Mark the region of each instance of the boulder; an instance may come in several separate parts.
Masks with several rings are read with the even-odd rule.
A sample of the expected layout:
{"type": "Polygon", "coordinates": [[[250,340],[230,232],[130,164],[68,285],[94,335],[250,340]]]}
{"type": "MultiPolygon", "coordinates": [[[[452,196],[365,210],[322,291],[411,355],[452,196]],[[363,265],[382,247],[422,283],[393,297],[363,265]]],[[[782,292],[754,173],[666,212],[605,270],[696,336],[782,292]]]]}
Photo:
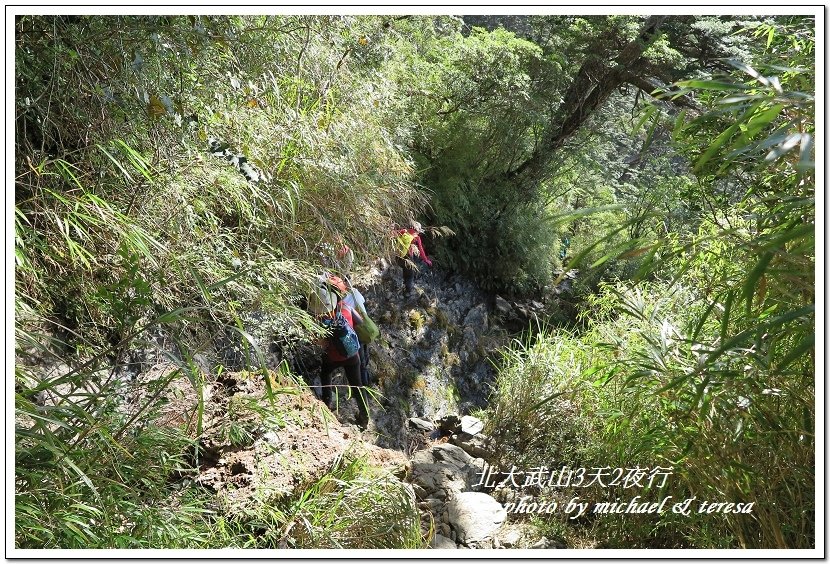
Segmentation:
{"type": "Polygon", "coordinates": [[[470,465],[472,461],[472,457],[459,447],[448,443],[444,443],[433,447],[431,451],[433,458],[436,463],[444,462],[457,470],[461,470],[470,465]]]}
{"type": "Polygon", "coordinates": [[[495,299],[495,306],[497,313],[498,313],[504,316],[509,316],[512,312],[512,307],[510,303],[505,299],[497,295],[495,299]]]}
{"type": "Polygon", "coordinates": [[[449,520],[450,524],[457,534],[457,540],[466,545],[483,543],[491,539],[498,530],[507,517],[507,513],[500,503],[488,494],[477,492],[463,492],[456,495],[448,504],[449,520]]]}
{"type": "Polygon", "coordinates": [[[465,474],[461,474],[444,464],[435,464],[413,463],[413,468],[411,478],[413,485],[417,485],[429,496],[443,499],[447,497],[447,492],[454,491],[460,491],[466,488],[468,481],[465,474]]]}
{"type": "Polygon", "coordinates": [[[445,499],[453,492],[459,492],[467,490],[478,481],[479,469],[473,458],[459,447],[448,443],[444,443],[416,453],[412,459],[410,481],[428,496],[445,499]]]}
{"type": "Polygon", "coordinates": [[[475,417],[469,415],[461,417],[461,432],[466,433],[470,435],[475,435],[483,430],[484,424],[481,420],[475,417]]]}
{"type": "Polygon", "coordinates": [[[484,435],[479,434],[474,436],[466,433],[460,433],[450,438],[450,443],[462,449],[473,458],[481,458],[485,460],[491,460],[493,454],[489,447],[489,439],[484,435]]]}
{"type": "Polygon", "coordinates": [[[426,432],[431,432],[435,430],[435,425],[431,422],[427,420],[419,418],[413,417],[407,420],[409,428],[419,431],[426,432]]]}

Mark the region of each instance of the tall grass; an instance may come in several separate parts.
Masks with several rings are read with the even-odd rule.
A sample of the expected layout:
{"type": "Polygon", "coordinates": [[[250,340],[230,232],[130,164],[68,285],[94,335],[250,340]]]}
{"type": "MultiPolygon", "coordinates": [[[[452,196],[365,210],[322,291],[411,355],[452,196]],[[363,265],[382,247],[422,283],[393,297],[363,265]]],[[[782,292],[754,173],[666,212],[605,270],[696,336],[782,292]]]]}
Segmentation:
{"type": "MultiPolygon", "coordinates": [[[[594,299],[589,329],[578,337],[562,331],[541,333],[534,343],[519,343],[506,353],[487,415],[487,427],[504,456],[503,465],[515,464],[524,471],[536,467],[670,467],[674,471],[666,488],[649,495],[672,495],[679,501],[695,495],[699,501],[756,503],[752,515],[633,516],[629,515],[602,517],[593,523],[593,532],[610,546],[644,546],[808,548],[814,543],[814,452],[813,431],[814,404],[810,380],[776,370],[776,362],[768,363],[764,353],[743,348],[726,351],[713,363],[709,357],[720,348],[719,326],[697,328],[698,317],[706,308],[695,291],[663,283],[633,287],[608,287],[594,299]]],[[[572,492],[598,502],[643,493],[599,488],[572,492]]],[[[769,330],[789,333],[798,321],[771,323],[769,330]]],[[[807,370],[808,357],[799,360],[807,370]]]]}
{"type": "Polygon", "coordinates": [[[673,467],[672,485],[659,493],[711,502],[755,503],[751,514],[694,514],[690,516],[604,517],[594,523],[611,545],[772,548],[809,548],[815,546],[815,185],[812,141],[814,133],[811,57],[814,36],[810,21],[794,20],[789,29],[763,25],[771,49],[765,69],[778,74],[782,56],[792,63],[782,75],[768,76],[744,63],[733,62],[736,74],[719,80],[693,80],[678,85],[699,95],[712,109],[688,121],[679,120],[674,135],[692,159],[699,182],[695,196],[706,204],[697,234],[673,235],[655,243],[642,269],[652,278],[649,283],[608,285],[588,302],[585,331],[576,337],[560,333],[542,335],[538,342],[511,350],[494,395],[489,426],[507,449],[539,430],[552,437],[549,445],[537,440],[521,452],[537,465],[562,457],[576,464],[588,459],[599,466],[658,465],[673,467]],[[589,419],[586,447],[575,454],[546,414],[562,411],[561,397],[573,398],[578,404],[579,421],[589,419]]]}
{"type": "Polygon", "coordinates": [[[278,540],[278,544],[295,548],[359,548],[366,549],[389,548],[421,548],[424,544],[421,534],[419,514],[415,506],[415,497],[410,487],[389,476],[374,472],[359,459],[342,459],[336,463],[330,472],[319,480],[297,500],[290,503],[284,508],[285,522],[282,527],[283,537],[278,540]]]}
{"type": "Polygon", "coordinates": [[[204,530],[216,518],[202,498],[175,494],[170,476],[193,473],[191,455],[201,430],[201,411],[192,415],[186,434],[153,422],[173,377],[160,377],[137,409],[128,414],[118,405],[141,390],[131,376],[156,359],[173,362],[198,395],[206,378],[196,364],[221,365],[223,340],[241,348],[247,368],[264,368],[265,344],[275,340],[285,346],[315,337],[312,321],[296,304],[319,270],[321,244],[344,238],[356,251],[358,264],[392,249],[388,230],[425,202],[413,182],[411,163],[398,137],[400,118],[390,110],[383,80],[368,82],[375,70],[353,57],[355,39],[383,24],[379,18],[291,17],[153,17],[22,16],[16,20],[15,298],[16,372],[16,547],[173,547],[220,541],[204,530]],[[208,155],[207,138],[216,136],[267,174],[262,182],[250,183],[229,162],[208,155]],[[265,320],[252,323],[249,314],[259,311],[265,320]]]}
{"type": "Polygon", "coordinates": [[[514,464],[522,469],[540,465],[555,466],[561,459],[573,463],[582,460],[591,438],[592,423],[583,412],[580,391],[584,384],[581,376],[591,358],[589,350],[574,336],[563,330],[552,333],[548,328],[540,328],[539,334],[517,342],[502,351],[501,365],[487,411],[486,433],[496,441],[501,464],[506,467],[514,464]]]}

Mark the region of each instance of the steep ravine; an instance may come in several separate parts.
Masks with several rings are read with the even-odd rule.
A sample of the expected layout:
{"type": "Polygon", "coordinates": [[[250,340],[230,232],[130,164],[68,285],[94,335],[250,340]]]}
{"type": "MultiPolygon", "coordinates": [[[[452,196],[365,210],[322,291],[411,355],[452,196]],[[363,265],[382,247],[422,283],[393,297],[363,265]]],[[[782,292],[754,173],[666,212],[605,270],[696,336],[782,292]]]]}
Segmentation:
{"type": "MultiPolygon", "coordinates": [[[[259,343],[273,369],[283,361],[309,385],[299,390],[287,375],[272,372],[273,404],[266,400],[265,381],[228,362],[227,370],[207,379],[203,394],[205,406],[198,483],[216,493],[217,506],[232,513],[254,504],[296,496],[331,468],[345,453],[364,456],[370,464],[389,470],[389,479],[405,481],[420,515],[422,530],[437,548],[547,547],[519,526],[508,522],[502,505],[476,485],[488,459],[487,439],[479,434],[481,424],[468,414],[486,406],[489,388],[495,377],[494,358],[512,336],[503,327],[508,321],[527,323],[528,312],[544,305],[530,303],[518,307],[480,292],[469,281],[437,271],[424,272],[417,278],[415,296],[403,297],[400,269],[380,261],[375,268],[352,280],[367,299],[367,309],[380,328],[381,338],[370,347],[370,371],[373,379],[369,426],[363,431],[355,425],[356,401],[347,398],[344,376],[338,372],[332,383],[340,385],[337,405],[332,413],[319,399],[319,350],[313,347],[281,348],[259,343]]],[[[193,412],[197,397],[187,379],[180,379],[167,393],[170,401],[163,415],[172,424],[182,424],[181,414],[193,412]]],[[[176,367],[160,363],[137,377],[151,383],[176,367]]],[[[490,492],[504,502],[505,496],[490,492]]]]}
{"type": "MultiPolygon", "coordinates": [[[[222,443],[228,433],[215,433],[203,442],[207,452],[199,482],[215,491],[225,504],[245,504],[254,491],[264,488],[287,495],[298,493],[346,451],[364,453],[372,463],[385,467],[410,485],[425,534],[431,534],[435,548],[548,546],[529,537],[529,530],[508,522],[502,505],[476,485],[488,459],[486,438],[480,435],[480,423],[468,414],[486,406],[489,389],[495,377],[494,363],[499,348],[512,338],[502,325],[511,322],[528,323],[526,318],[543,304],[512,305],[503,299],[487,296],[465,279],[435,271],[424,272],[417,278],[415,296],[403,297],[400,269],[380,261],[375,268],[352,281],[367,299],[367,309],[380,328],[381,338],[370,346],[370,370],[373,381],[370,424],[363,432],[355,425],[356,401],[348,399],[344,376],[338,372],[332,383],[340,385],[338,402],[333,414],[317,400],[319,381],[319,350],[309,347],[295,349],[283,359],[310,385],[302,394],[279,396],[278,411],[294,414],[279,430],[259,434],[245,449],[222,443]]],[[[216,382],[209,413],[218,428],[225,424],[237,393],[251,397],[264,391],[263,383],[232,372],[216,382]]],[[[271,358],[269,364],[277,365],[279,358],[271,358]]]]}

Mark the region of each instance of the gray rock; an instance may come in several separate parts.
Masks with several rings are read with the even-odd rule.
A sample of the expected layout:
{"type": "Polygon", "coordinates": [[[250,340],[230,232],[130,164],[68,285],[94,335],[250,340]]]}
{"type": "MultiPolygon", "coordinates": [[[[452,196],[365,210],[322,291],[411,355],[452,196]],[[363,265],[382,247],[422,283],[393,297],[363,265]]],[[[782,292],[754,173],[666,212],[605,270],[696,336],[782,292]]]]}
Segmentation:
{"type": "Polygon", "coordinates": [[[485,304],[479,304],[468,312],[464,319],[463,324],[468,327],[474,327],[479,329],[479,332],[487,328],[488,324],[487,308],[485,304]]]}
{"type": "Polygon", "coordinates": [[[432,455],[436,463],[443,462],[450,465],[456,470],[460,470],[470,465],[472,461],[472,457],[461,448],[453,444],[445,443],[432,448],[432,455]]]}
{"type": "Polygon", "coordinates": [[[411,485],[417,499],[426,499],[429,495],[430,492],[428,492],[422,487],[416,483],[412,483],[411,485]]]}
{"type": "Polygon", "coordinates": [[[459,542],[467,545],[482,543],[492,538],[507,516],[506,510],[493,498],[485,493],[475,492],[463,492],[456,495],[448,504],[448,509],[450,524],[457,533],[459,542]]]}
{"type": "Polygon", "coordinates": [[[469,415],[461,417],[461,432],[466,433],[470,435],[475,435],[479,433],[483,430],[484,424],[481,420],[475,417],[469,415]]]}
{"type": "Polygon", "coordinates": [[[448,477],[444,472],[442,467],[437,464],[426,464],[421,462],[413,461],[412,466],[412,475],[409,477],[413,485],[419,486],[426,492],[428,497],[443,486],[448,477]]]}
{"type": "Polygon", "coordinates": [[[434,514],[440,514],[443,508],[444,503],[442,500],[435,498],[428,498],[424,500],[423,504],[427,510],[434,514]]]}
{"type": "Polygon", "coordinates": [[[410,428],[419,431],[427,432],[431,432],[435,430],[435,425],[431,422],[427,420],[419,418],[413,417],[409,418],[407,422],[410,428]]]}
{"type": "Polygon", "coordinates": [[[441,534],[435,534],[433,538],[430,543],[430,548],[437,549],[456,549],[458,548],[455,542],[445,536],[441,534]]]}
{"type": "Polygon", "coordinates": [[[478,341],[478,335],[475,330],[472,326],[466,326],[463,331],[463,345],[465,349],[473,349],[477,345],[478,341]]]}
{"type": "Polygon", "coordinates": [[[462,449],[472,457],[488,460],[492,458],[492,453],[489,447],[489,438],[480,434],[475,436],[465,433],[460,433],[450,438],[450,443],[462,449]]]}
{"type": "Polygon", "coordinates": [[[457,446],[449,444],[441,444],[430,449],[417,452],[412,459],[410,481],[415,485],[419,486],[430,496],[442,499],[446,498],[449,492],[459,492],[468,489],[475,481],[478,473],[471,457],[457,446]]]}
{"type": "Polygon", "coordinates": [[[412,483],[419,486],[427,492],[427,496],[432,496],[439,497],[440,490],[449,487],[453,489],[463,489],[464,484],[464,480],[458,480],[452,472],[448,471],[444,465],[436,464],[413,463],[411,478],[412,483]]]}
{"type": "Polygon", "coordinates": [[[529,546],[528,548],[533,549],[543,549],[547,548],[549,542],[547,538],[546,537],[542,537],[542,538],[529,546]]]}
{"type": "Polygon", "coordinates": [[[509,302],[500,296],[497,295],[495,299],[495,306],[496,310],[499,314],[507,316],[512,312],[512,307],[509,302]]]}
{"type": "Polygon", "coordinates": [[[512,548],[517,546],[521,539],[521,534],[519,530],[515,529],[512,529],[507,531],[500,535],[498,539],[501,544],[506,548],[512,548]]]}
{"type": "Polygon", "coordinates": [[[193,354],[193,360],[202,372],[209,374],[212,372],[213,368],[210,361],[206,355],[201,353],[193,354]]]}

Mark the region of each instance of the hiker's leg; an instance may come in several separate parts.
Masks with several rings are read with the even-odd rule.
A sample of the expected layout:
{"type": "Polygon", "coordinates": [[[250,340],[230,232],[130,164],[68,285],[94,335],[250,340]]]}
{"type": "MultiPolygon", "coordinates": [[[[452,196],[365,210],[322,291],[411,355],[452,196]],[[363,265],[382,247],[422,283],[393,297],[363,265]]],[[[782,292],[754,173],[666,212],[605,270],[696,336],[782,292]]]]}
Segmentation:
{"type": "Polygon", "coordinates": [[[359,355],[356,355],[340,364],[344,369],[352,393],[355,397],[358,404],[358,409],[361,416],[368,416],[368,405],[367,400],[361,380],[359,355]]]}
{"type": "Polygon", "coordinates": [[[370,380],[368,366],[369,362],[368,345],[364,344],[361,344],[360,353],[359,351],[360,358],[360,362],[361,380],[363,385],[367,387],[370,383],[370,380]]]}
{"type": "Polygon", "coordinates": [[[321,386],[321,399],[328,407],[330,404],[332,395],[331,384],[331,375],[335,367],[329,360],[327,354],[323,353],[321,360],[320,378],[321,386]]]}
{"type": "Polygon", "coordinates": [[[401,268],[403,273],[404,289],[407,294],[411,294],[414,288],[414,271],[410,261],[403,257],[396,257],[396,261],[401,268]]]}
{"type": "Polygon", "coordinates": [[[403,270],[404,286],[407,294],[412,294],[414,287],[415,276],[417,271],[417,268],[411,260],[401,259],[403,262],[402,266],[403,270]]]}

